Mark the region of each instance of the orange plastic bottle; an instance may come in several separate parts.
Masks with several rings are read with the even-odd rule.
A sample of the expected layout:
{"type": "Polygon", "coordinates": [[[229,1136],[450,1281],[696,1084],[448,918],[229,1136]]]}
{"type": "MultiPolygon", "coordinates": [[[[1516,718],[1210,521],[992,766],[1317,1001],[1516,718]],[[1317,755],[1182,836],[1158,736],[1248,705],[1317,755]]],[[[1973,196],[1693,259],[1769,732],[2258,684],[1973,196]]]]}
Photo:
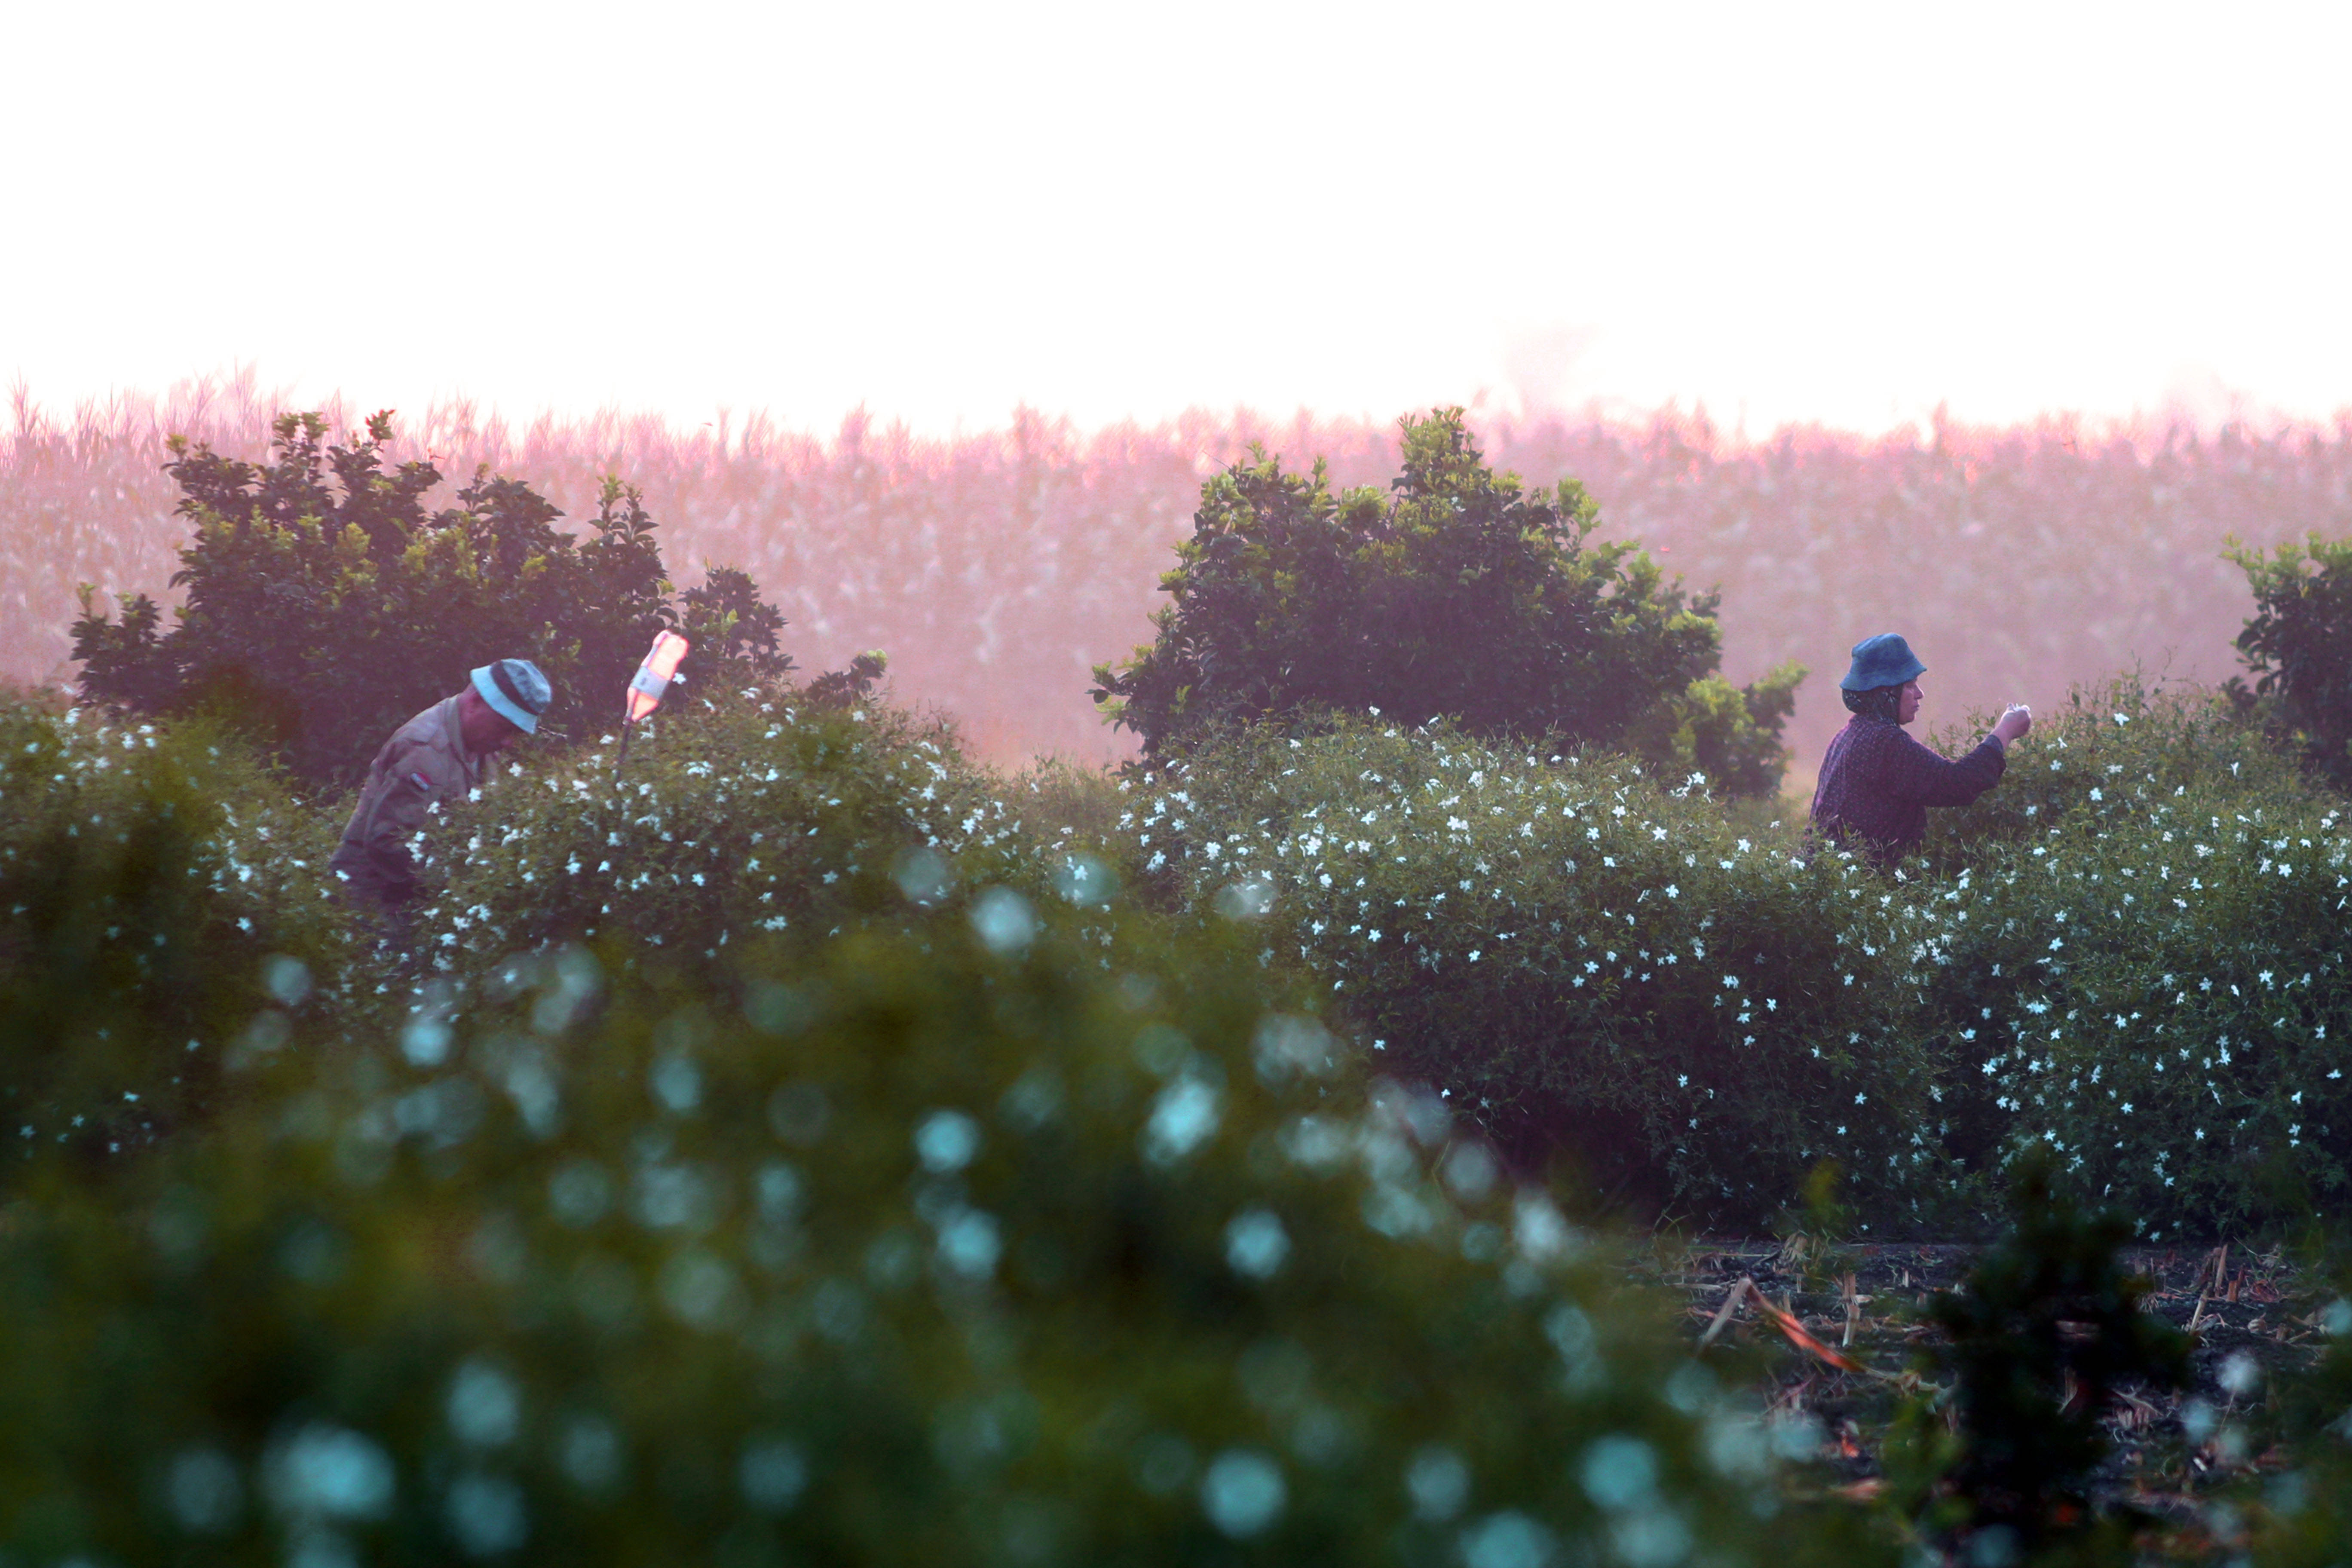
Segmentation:
{"type": "Polygon", "coordinates": [[[683,658],[689,650],[689,641],[676,633],[666,630],[659,633],[627,689],[625,723],[634,723],[651,714],[658,707],[683,658]]]}

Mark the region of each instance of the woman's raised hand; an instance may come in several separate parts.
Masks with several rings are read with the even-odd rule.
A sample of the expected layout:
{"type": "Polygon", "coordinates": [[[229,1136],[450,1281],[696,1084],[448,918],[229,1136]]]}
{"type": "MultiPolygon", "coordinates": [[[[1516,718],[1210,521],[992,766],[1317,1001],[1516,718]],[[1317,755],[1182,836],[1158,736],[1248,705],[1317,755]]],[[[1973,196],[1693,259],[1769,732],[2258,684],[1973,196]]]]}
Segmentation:
{"type": "Polygon", "coordinates": [[[2032,721],[2030,708],[2023,705],[2015,705],[2009,708],[1993,728],[1993,733],[2005,746],[2021,738],[2030,731],[2032,721]]]}

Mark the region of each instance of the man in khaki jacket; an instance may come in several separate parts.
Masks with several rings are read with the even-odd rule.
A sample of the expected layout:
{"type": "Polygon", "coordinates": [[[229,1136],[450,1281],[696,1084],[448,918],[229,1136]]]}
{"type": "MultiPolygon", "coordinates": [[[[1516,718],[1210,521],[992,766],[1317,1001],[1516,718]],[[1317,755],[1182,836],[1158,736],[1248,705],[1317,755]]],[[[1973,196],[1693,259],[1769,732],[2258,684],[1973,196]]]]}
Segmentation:
{"type": "Polygon", "coordinates": [[[551,696],[550,683],[535,665],[524,659],[501,659],[471,671],[467,688],[417,714],[394,733],[376,756],[331,864],[352,904],[383,923],[388,936],[404,946],[407,936],[406,907],[415,895],[415,877],[408,842],[421,828],[432,803],[478,788],[487,778],[488,759],[520,733],[532,733],[551,696]]]}

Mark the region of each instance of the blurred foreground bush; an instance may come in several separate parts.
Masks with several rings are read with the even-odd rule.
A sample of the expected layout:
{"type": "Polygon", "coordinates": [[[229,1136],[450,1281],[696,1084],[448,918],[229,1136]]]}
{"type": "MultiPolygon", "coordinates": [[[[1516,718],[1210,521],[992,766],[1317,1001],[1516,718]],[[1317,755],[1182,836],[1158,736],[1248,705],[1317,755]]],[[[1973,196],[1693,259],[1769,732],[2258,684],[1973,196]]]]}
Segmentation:
{"type": "Polygon", "coordinates": [[[1599,510],[1574,480],[1529,494],[1515,475],[1492,472],[1470,440],[1460,409],[1404,422],[1402,469],[1388,499],[1368,486],[1332,496],[1320,462],[1308,475],[1286,474],[1273,458],[1234,468],[1205,484],[1193,533],[1162,584],[1172,603],[1154,616],[1159,637],[1121,666],[1098,668],[1097,699],[1159,759],[1220,730],[1269,720],[1282,724],[1324,710],[1389,715],[1412,726],[1444,716],[1482,738],[1554,734],[1632,750],[1679,774],[1697,767],[1730,794],[1771,796],[1787,762],[1780,735],[1803,670],[1791,663],[1742,690],[1721,679],[1714,595],[1690,599],[1630,543],[1587,543],[1599,510]]]}
{"type": "MultiPolygon", "coordinates": [[[[2340,1225],[2334,1231],[2333,1255],[2317,1258],[2319,1277],[2332,1284],[2312,1319],[2326,1339],[2326,1352],[2310,1375],[2284,1381],[2270,1392],[2269,1401],[2281,1414],[2282,1451],[2270,1458],[2282,1462],[2246,1489],[2254,1559],[2268,1568],[2326,1568],[2352,1560],[2352,1260],[2344,1250],[2345,1233],[2340,1225]]],[[[2244,1448],[2242,1423],[2221,1420],[2210,1408],[2204,1415],[2211,1436],[2225,1445],[2244,1448]]]]}
{"type": "Polygon", "coordinates": [[[805,962],[746,942],[737,984],[667,984],[618,957],[618,938],[523,959],[457,1014],[420,1012],[385,1037],[314,1038],[265,1059],[218,1127],[141,1165],[136,1201],[95,1196],[58,1168],[0,1215],[0,1541],[22,1561],[297,1562],[1421,1563],[1525,1568],[1549,1562],[1863,1564],[1893,1560],[1857,1516],[1801,1510],[1774,1483],[1775,1435],[1681,1352],[1595,1244],[1538,1193],[1516,1190],[1433,1097],[1355,1077],[1311,1016],[1265,1007],[1256,973],[1197,943],[1115,931],[1116,973],[1096,965],[1097,910],[1055,914],[1000,888],[952,898],[905,936],[843,938],[805,962]]]}
{"type": "Polygon", "coordinates": [[[521,482],[478,472],[448,510],[428,515],[421,499],[442,477],[429,463],[414,459],[385,474],[380,449],[392,437],[390,414],[376,414],[352,445],[321,450],[328,426],[319,415],[283,415],[274,423],[275,460],[257,467],[174,437],[170,468],[183,493],[176,511],[195,526],[173,582],[188,589],[177,626],[161,633],[162,606],[141,594],[112,621],[87,591],[73,635],[83,697],[151,716],[205,711],[255,737],[310,784],[355,783],[386,737],[415,712],[464,686],[467,669],[502,656],[536,660],[555,687],[545,726],[559,732],[604,722],[657,629],[675,627],[695,642],[685,670],[697,682],[781,675],[792,664],[776,645],[782,620],[740,570],[711,568],[705,585],[675,597],[636,491],[608,479],[584,543],[555,529],[560,511],[521,482]]]}
{"type": "Polygon", "coordinates": [[[1907,1404],[1888,1456],[1895,1500],[1932,1542],[1969,1560],[2043,1565],[2128,1563],[2136,1540],[2156,1521],[2139,1509],[2100,1507],[2091,1482],[2114,1447],[2109,1421],[2123,1394],[2174,1393],[2189,1382],[2190,1336],[2143,1308],[2150,1282],[2130,1275],[2119,1254],[2129,1227],[2111,1213],[2086,1213],[2053,1192],[2053,1155],[2044,1150],[2019,1162],[2010,1198],[2014,1227],[1979,1258],[1958,1289],[1936,1294],[1926,1315],[1943,1333],[1922,1348],[1922,1371],[1948,1380],[1907,1404]]]}

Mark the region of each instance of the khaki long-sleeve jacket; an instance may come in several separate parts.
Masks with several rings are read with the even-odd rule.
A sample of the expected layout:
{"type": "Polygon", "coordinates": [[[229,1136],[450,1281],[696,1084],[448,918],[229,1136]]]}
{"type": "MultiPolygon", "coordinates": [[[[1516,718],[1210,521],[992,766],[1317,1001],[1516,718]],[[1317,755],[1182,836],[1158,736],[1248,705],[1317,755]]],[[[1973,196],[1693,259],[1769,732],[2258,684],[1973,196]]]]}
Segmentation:
{"type": "Polygon", "coordinates": [[[463,743],[458,697],[452,696],[415,716],[391,736],[375,758],[331,866],[346,879],[346,891],[360,904],[389,910],[413,898],[416,880],[408,841],[423,826],[428,805],[481,786],[488,774],[488,754],[470,752],[463,743]]]}

